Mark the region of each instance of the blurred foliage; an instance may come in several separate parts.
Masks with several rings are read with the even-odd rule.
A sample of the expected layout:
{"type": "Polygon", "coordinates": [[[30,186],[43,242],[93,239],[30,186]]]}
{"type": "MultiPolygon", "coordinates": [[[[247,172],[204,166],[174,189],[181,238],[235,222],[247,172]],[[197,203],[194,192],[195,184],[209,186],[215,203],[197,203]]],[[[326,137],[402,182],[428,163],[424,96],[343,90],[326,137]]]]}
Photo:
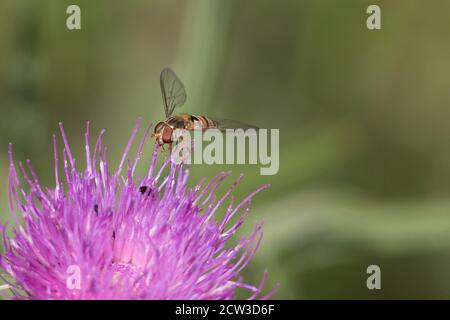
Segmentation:
{"type": "Polygon", "coordinates": [[[64,122],[74,153],[81,157],[83,150],[83,126],[90,119],[95,133],[105,127],[109,155],[116,164],[136,117],[142,116],[146,124],[163,118],[158,76],[162,67],[171,66],[184,82],[188,93],[186,112],[236,119],[269,128],[280,128],[280,172],[274,176],[260,176],[257,166],[193,166],[191,183],[224,169],[247,173],[237,195],[241,198],[263,183],[270,182],[272,187],[256,197],[245,232],[249,232],[255,220],[265,219],[265,238],[260,251],[245,276],[256,283],[266,267],[270,272],[269,286],[279,280],[282,286],[275,298],[450,298],[450,278],[446,271],[450,265],[450,127],[447,122],[450,115],[450,42],[450,2],[443,0],[428,1],[304,0],[234,0],[226,1],[192,0],[188,1],[162,0],[98,1],[4,0],[0,2],[0,202],[2,222],[7,219],[7,142],[13,142],[16,159],[32,159],[44,185],[53,186],[52,169],[51,134],[56,131],[58,121],[64,122]],[[82,31],[68,31],[65,26],[66,11],[68,4],[79,4],[82,11],[82,31]],[[377,263],[382,268],[382,291],[374,292],[366,289],[366,266],[377,263]],[[366,7],[376,3],[382,7],[382,30],[369,32],[366,27],[366,7]]]}

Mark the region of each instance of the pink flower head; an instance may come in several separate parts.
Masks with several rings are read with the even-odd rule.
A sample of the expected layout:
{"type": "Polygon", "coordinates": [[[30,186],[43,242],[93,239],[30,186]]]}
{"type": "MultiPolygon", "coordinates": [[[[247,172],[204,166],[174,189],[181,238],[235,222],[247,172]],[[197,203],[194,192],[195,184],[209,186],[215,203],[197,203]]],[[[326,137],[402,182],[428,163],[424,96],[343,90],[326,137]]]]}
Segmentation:
{"type": "MultiPolygon", "coordinates": [[[[206,184],[204,179],[193,188],[187,186],[189,171],[186,165],[177,165],[167,159],[158,171],[155,167],[158,145],[154,150],[147,175],[141,178],[134,175],[150,129],[146,130],[134,161],[129,161],[129,151],[140,125],[139,119],[128,142],[117,170],[110,173],[105,147],[102,142],[103,130],[99,135],[92,154],[89,142],[89,122],[86,131],[86,169],[78,172],[62,124],[60,126],[63,143],[63,171],[59,172],[59,163],[56,137],[53,136],[56,186],[52,189],[43,189],[30,162],[25,162],[29,172],[20,162],[18,167],[28,187],[22,187],[12,156],[12,148],[9,144],[9,202],[15,227],[11,228],[0,224],[0,233],[3,239],[4,254],[0,258],[0,268],[6,272],[8,285],[2,285],[2,293],[20,299],[233,299],[237,287],[249,290],[251,299],[260,297],[267,275],[265,271],[260,285],[255,286],[243,283],[239,275],[255,254],[262,238],[262,224],[257,224],[252,233],[230,248],[224,247],[243,222],[249,210],[250,199],[268,185],[263,186],[234,206],[232,193],[242,176],[220,198],[215,195],[216,190],[230,172],[221,172],[206,184]],[[219,222],[214,219],[215,211],[230,199],[223,218],[219,222]]],[[[261,298],[269,298],[277,287],[261,298]]]]}

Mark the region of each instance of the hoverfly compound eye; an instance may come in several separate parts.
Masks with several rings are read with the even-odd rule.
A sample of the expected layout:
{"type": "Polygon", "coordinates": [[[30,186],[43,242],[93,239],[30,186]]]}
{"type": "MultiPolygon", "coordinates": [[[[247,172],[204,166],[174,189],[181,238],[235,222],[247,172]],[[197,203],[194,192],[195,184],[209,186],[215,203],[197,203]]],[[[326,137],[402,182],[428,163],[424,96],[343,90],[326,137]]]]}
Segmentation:
{"type": "Polygon", "coordinates": [[[173,131],[171,127],[167,126],[165,126],[162,133],[162,139],[164,143],[171,143],[172,141],[172,135],[173,131]]]}

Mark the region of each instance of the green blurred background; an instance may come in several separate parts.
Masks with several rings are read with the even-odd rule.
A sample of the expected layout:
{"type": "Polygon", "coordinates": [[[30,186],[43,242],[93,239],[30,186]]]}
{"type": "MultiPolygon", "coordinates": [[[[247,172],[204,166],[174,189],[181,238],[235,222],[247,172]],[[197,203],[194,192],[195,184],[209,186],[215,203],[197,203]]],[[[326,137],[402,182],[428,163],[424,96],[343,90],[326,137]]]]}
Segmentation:
{"type": "Polygon", "coordinates": [[[280,128],[280,170],[276,176],[260,176],[258,166],[193,166],[190,184],[224,169],[232,169],[234,178],[242,171],[247,175],[236,193],[240,199],[263,183],[271,183],[271,188],[256,196],[251,213],[241,234],[248,233],[256,220],[265,219],[265,236],[261,249],[245,273],[246,280],[257,283],[265,267],[270,273],[267,289],[279,280],[281,287],[275,298],[296,299],[339,298],[450,298],[450,63],[450,2],[445,0],[374,1],[356,0],[267,0],[111,1],[1,0],[0,5],[0,204],[2,222],[7,219],[7,142],[13,142],[16,159],[32,159],[44,185],[53,186],[51,136],[60,120],[64,122],[74,153],[82,160],[84,124],[91,119],[94,134],[105,128],[109,157],[116,165],[136,118],[142,116],[146,124],[164,119],[159,83],[159,73],[164,66],[173,67],[185,84],[188,96],[184,112],[237,119],[266,128],[280,128]],[[382,30],[370,32],[366,27],[366,7],[371,4],[379,4],[382,11],[382,30]],[[69,4],[79,4],[82,15],[82,31],[66,30],[66,9],[69,4]],[[366,286],[366,267],[372,264],[380,265],[382,274],[382,290],[369,291],[366,286]]]}

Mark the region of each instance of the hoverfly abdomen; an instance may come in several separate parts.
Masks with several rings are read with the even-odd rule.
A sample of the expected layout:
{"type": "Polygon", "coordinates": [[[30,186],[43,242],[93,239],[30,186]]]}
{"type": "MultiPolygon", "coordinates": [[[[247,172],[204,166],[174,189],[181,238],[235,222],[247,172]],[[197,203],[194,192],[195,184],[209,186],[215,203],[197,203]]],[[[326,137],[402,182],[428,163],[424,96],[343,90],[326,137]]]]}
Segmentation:
{"type": "Polygon", "coordinates": [[[218,127],[215,121],[204,116],[202,116],[192,115],[191,117],[193,120],[194,124],[194,128],[209,129],[218,127]]]}

